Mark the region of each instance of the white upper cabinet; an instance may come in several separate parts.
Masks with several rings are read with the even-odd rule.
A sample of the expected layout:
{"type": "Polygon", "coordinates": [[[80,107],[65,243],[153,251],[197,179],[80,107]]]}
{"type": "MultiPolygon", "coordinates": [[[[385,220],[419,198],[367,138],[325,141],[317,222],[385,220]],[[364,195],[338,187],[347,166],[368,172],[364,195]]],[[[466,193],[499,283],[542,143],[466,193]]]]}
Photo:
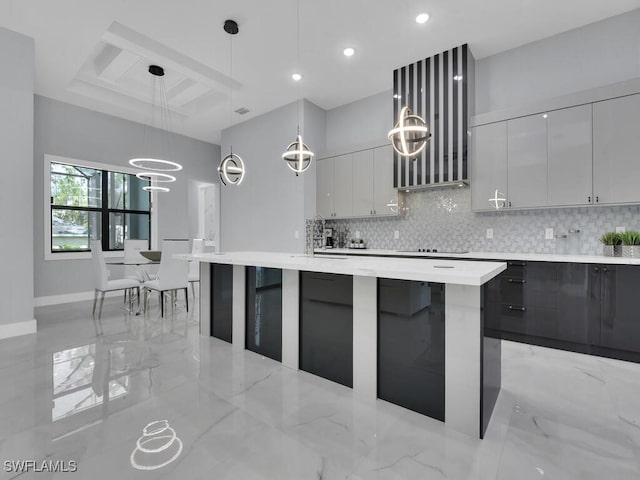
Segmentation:
{"type": "Polygon", "coordinates": [[[547,113],[547,126],[548,170],[547,174],[548,198],[548,205],[557,206],[581,205],[591,203],[593,199],[592,192],[592,108],[590,104],[554,111],[547,113]]]}
{"type": "Polygon", "coordinates": [[[594,174],[593,185],[594,202],[602,204],[629,203],[640,203],[640,94],[637,94],[600,102],[593,104],[593,170],[594,174]]]}
{"type": "Polygon", "coordinates": [[[373,214],[374,194],[374,157],[373,150],[369,149],[353,153],[353,216],[367,216],[373,214]]]}
{"type": "Polygon", "coordinates": [[[508,188],[509,188],[508,206],[513,208],[540,207],[547,205],[547,119],[541,114],[536,114],[507,121],[508,188]]]}
{"type": "Polygon", "coordinates": [[[489,201],[494,195],[497,189],[508,198],[507,175],[507,122],[503,121],[475,127],[472,131],[470,165],[472,209],[478,211],[490,210],[494,208],[489,201]]]}
{"type": "Polygon", "coordinates": [[[353,216],[353,154],[347,154],[334,157],[334,217],[348,217],[353,216]]]}
{"type": "Polygon", "coordinates": [[[398,192],[393,186],[393,150],[391,145],[386,145],[373,149],[373,215],[393,215],[397,214],[397,208],[393,212],[388,204],[398,202],[398,192]]]}
{"type": "Polygon", "coordinates": [[[328,158],[330,159],[318,160],[316,167],[316,206],[317,214],[324,218],[329,218],[333,216],[334,210],[334,179],[334,158],[328,158]]]}
{"type": "Polygon", "coordinates": [[[393,186],[393,160],[392,149],[391,145],[386,145],[324,159],[318,160],[317,169],[316,201],[318,214],[324,218],[340,218],[391,215],[398,215],[398,208],[389,208],[388,203],[398,204],[398,192],[393,186]]]}

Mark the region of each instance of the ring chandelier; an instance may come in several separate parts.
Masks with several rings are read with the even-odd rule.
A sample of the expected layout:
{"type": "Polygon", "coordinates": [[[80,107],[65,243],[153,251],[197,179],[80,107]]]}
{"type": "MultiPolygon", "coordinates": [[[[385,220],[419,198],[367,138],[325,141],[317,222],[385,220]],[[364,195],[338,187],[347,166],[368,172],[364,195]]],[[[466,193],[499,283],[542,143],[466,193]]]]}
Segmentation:
{"type": "Polygon", "coordinates": [[[218,168],[218,172],[220,179],[224,185],[232,185],[237,186],[241,184],[244,179],[245,173],[245,166],[241,157],[235,154],[231,153],[223,158],[218,168]]]}
{"type": "Polygon", "coordinates": [[[135,158],[130,160],[129,159],[129,164],[137,168],[144,170],[163,172],[173,172],[182,170],[183,167],[179,163],[167,160],[162,159],[148,158],[135,158]]]}
{"type": "Polygon", "coordinates": [[[314,157],[314,154],[303,141],[301,135],[298,134],[295,141],[288,145],[287,149],[282,155],[282,159],[286,161],[289,168],[297,174],[306,171],[309,167],[314,157]]]}
{"type": "Polygon", "coordinates": [[[402,156],[409,157],[414,157],[421,153],[430,137],[431,136],[424,120],[421,116],[413,114],[409,107],[405,106],[401,110],[398,121],[393,129],[388,132],[388,139],[390,140],[395,151],[402,156]]]}

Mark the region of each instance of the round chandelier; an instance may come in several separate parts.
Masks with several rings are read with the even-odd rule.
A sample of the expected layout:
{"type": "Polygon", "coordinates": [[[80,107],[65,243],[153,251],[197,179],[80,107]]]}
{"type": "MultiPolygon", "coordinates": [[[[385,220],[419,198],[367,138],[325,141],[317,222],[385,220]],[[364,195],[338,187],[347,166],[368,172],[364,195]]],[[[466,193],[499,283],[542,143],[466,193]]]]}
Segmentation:
{"type": "Polygon", "coordinates": [[[304,172],[309,168],[314,157],[314,154],[303,141],[301,135],[298,134],[295,141],[289,144],[286,150],[282,155],[282,159],[286,161],[289,168],[297,174],[304,172]]]}
{"type": "Polygon", "coordinates": [[[431,136],[424,120],[421,116],[413,114],[409,107],[404,106],[401,110],[398,121],[393,129],[389,131],[388,137],[395,151],[399,154],[406,157],[414,157],[422,152],[431,136]]]}
{"type": "Polygon", "coordinates": [[[136,174],[136,177],[142,180],[146,180],[155,183],[168,183],[177,181],[175,177],[171,175],[159,172],[151,171],[146,171],[144,172],[140,172],[136,174]]]}
{"type": "Polygon", "coordinates": [[[143,190],[149,192],[168,192],[171,190],[168,188],[155,185],[149,185],[151,186],[146,186],[142,187],[143,190]]]}
{"type": "Polygon", "coordinates": [[[180,171],[183,167],[178,163],[167,160],[152,158],[135,158],[129,160],[129,164],[137,168],[144,170],[156,171],[161,172],[167,172],[180,171]]]}
{"type": "Polygon", "coordinates": [[[489,203],[497,210],[498,210],[505,207],[506,205],[506,198],[504,194],[498,190],[496,189],[493,197],[489,199],[489,203]]]}
{"type": "Polygon", "coordinates": [[[224,157],[217,169],[221,182],[225,185],[233,185],[237,186],[241,184],[245,175],[245,166],[241,157],[235,154],[231,153],[224,157]]]}

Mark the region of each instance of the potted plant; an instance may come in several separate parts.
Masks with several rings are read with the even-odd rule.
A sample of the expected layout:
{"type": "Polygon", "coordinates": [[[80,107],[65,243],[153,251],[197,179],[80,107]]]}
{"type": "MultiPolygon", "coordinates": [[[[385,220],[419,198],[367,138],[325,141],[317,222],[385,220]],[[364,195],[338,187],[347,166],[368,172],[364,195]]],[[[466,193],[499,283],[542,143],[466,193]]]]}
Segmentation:
{"type": "Polygon", "coordinates": [[[621,247],[622,241],[621,234],[614,232],[605,232],[600,238],[601,243],[603,244],[603,252],[604,256],[614,257],[621,255],[621,247]]]}
{"type": "Polygon", "coordinates": [[[640,232],[634,231],[628,231],[621,234],[622,244],[622,257],[631,257],[636,258],[640,257],[640,232]]]}

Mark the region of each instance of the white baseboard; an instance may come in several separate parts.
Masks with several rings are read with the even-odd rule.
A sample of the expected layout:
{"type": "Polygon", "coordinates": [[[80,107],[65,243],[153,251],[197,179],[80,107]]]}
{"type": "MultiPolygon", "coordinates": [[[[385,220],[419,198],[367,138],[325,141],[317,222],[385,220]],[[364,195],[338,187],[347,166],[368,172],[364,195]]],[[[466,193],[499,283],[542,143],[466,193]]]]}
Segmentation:
{"type": "MultiPolygon", "coordinates": [[[[38,297],[34,298],[34,306],[38,307],[84,301],[93,300],[94,296],[94,292],[92,289],[91,291],[79,292],[68,294],[38,297]]],[[[106,297],[116,296],[118,295],[122,296],[122,291],[114,291],[112,292],[107,292],[106,297]]]]}
{"type": "Polygon", "coordinates": [[[0,339],[4,339],[23,335],[36,333],[37,329],[37,323],[35,319],[32,320],[8,324],[0,325],[0,339]]]}

